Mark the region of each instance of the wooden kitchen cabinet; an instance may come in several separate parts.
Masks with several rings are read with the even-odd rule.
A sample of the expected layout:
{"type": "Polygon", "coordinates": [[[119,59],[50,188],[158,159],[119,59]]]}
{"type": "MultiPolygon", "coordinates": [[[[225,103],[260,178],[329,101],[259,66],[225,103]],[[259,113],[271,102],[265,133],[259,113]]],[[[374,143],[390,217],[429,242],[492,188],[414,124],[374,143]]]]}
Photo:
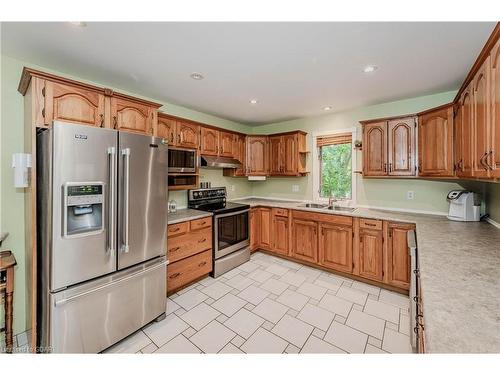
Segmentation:
{"type": "Polygon", "coordinates": [[[158,115],[157,136],[168,140],[169,146],[175,146],[177,142],[177,120],[173,119],[174,118],[167,117],[160,113],[158,115]]]}
{"type": "Polygon", "coordinates": [[[325,223],[319,223],[319,262],[322,266],[343,272],[351,273],[353,269],[353,248],[352,246],[353,230],[351,226],[342,226],[325,223]]]}
{"type": "Polygon", "coordinates": [[[418,122],[418,137],[419,159],[418,167],[420,176],[450,177],[454,176],[453,133],[453,105],[451,104],[419,115],[418,122]]]}
{"type": "Polygon", "coordinates": [[[318,263],[318,224],[316,221],[297,218],[293,216],[292,221],[292,243],[291,256],[299,260],[307,261],[313,263],[318,263]]]}
{"type": "Polygon", "coordinates": [[[384,122],[369,123],[363,126],[363,176],[387,176],[388,173],[387,168],[387,122],[383,121],[384,122]]]}
{"type": "Polygon", "coordinates": [[[269,146],[269,174],[272,176],[298,176],[307,173],[305,169],[307,151],[305,149],[305,141],[306,133],[301,131],[293,131],[295,132],[288,133],[276,134],[269,136],[268,140],[269,146]]]}
{"type": "Polygon", "coordinates": [[[414,117],[398,119],[388,121],[388,143],[387,141],[388,149],[388,166],[387,171],[389,176],[415,176],[415,167],[416,163],[415,158],[415,135],[416,121],[414,117]]]}
{"type": "Polygon", "coordinates": [[[415,117],[405,117],[371,122],[363,122],[363,176],[372,177],[382,177],[386,176],[405,177],[415,176],[415,154],[415,117]]]}
{"type": "Polygon", "coordinates": [[[144,134],[148,134],[153,135],[156,124],[156,109],[144,104],[129,99],[118,97],[111,97],[111,105],[112,127],[118,130],[144,134]]]}
{"type": "Polygon", "coordinates": [[[205,276],[212,271],[212,217],[206,217],[204,218],[168,225],[167,230],[167,258],[169,261],[167,268],[167,295],[172,294],[193,282],[205,276]]]}
{"type": "Polygon", "coordinates": [[[472,177],[472,143],[473,145],[472,132],[473,115],[472,108],[472,86],[470,83],[460,97],[457,104],[457,115],[454,122],[455,130],[455,155],[456,165],[455,163],[456,175],[459,177],[472,177]]]}
{"type": "Polygon", "coordinates": [[[249,216],[250,230],[250,250],[253,251],[259,248],[260,242],[260,212],[259,214],[260,209],[258,208],[252,208],[251,207],[249,216]]]}
{"type": "Polygon", "coordinates": [[[218,151],[219,156],[226,157],[231,157],[231,159],[234,155],[234,134],[229,132],[219,131],[219,153],[218,151]]]}
{"type": "Polygon", "coordinates": [[[269,174],[274,175],[279,175],[282,171],[282,136],[271,136],[268,138],[269,148],[269,174]]]}
{"type": "Polygon", "coordinates": [[[490,176],[494,178],[500,178],[500,38],[493,48],[491,54],[491,60],[490,64],[491,66],[490,78],[491,94],[490,99],[491,103],[490,130],[491,147],[490,154],[488,157],[487,162],[491,167],[490,176]]]}
{"type": "Polygon", "coordinates": [[[383,232],[380,221],[380,230],[376,228],[372,229],[365,225],[360,224],[360,219],[355,220],[358,236],[356,243],[357,247],[355,253],[357,259],[354,259],[356,271],[356,274],[365,278],[377,281],[382,282],[384,274],[383,269],[383,232]]]}
{"type": "Polygon", "coordinates": [[[45,98],[45,103],[43,111],[45,125],[49,125],[54,121],[62,121],[88,125],[90,126],[105,127],[105,97],[103,93],[93,90],[51,81],[46,81],[44,90],[45,98]]]}
{"type": "Polygon", "coordinates": [[[219,151],[219,131],[212,128],[202,127],[201,126],[200,153],[202,155],[217,156],[219,151]]]}
{"type": "Polygon", "coordinates": [[[159,114],[158,117],[157,136],[167,139],[170,146],[193,149],[198,149],[199,145],[199,125],[185,121],[182,121],[164,114],[159,114]]]}
{"type": "Polygon", "coordinates": [[[261,176],[265,176],[269,174],[269,168],[268,145],[268,136],[247,136],[247,151],[246,155],[247,159],[247,175],[261,176]]]}
{"type": "Polygon", "coordinates": [[[284,255],[288,255],[289,251],[289,236],[290,238],[289,223],[288,210],[279,208],[272,208],[272,251],[279,254],[284,255]]]}
{"type": "Polygon", "coordinates": [[[386,253],[386,260],[387,264],[385,265],[384,282],[402,289],[409,290],[410,282],[410,259],[407,242],[407,232],[416,228],[413,224],[409,224],[390,222],[385,222],[384,225],[386,253]]]}
{"type": "Polygon", "coordinates": [[[490,105],[490,58],[488,57],[476,74],[473,80],[472,89],[473,130],[472,134],[473,144],[472,175],[476,177],[488,177],[490,168],[488,164],[488,158],[490,155],[490,105]]]}
{"type": "Polygon", "coordinates": [[[267,250],[271,249],[272,245],[272,235],[271,231],[272,219],[272,213],[271,208],[261,207],[259,210],[259,229],[260,227],[259,234],[259,248],[265,249],[267,250]]]}

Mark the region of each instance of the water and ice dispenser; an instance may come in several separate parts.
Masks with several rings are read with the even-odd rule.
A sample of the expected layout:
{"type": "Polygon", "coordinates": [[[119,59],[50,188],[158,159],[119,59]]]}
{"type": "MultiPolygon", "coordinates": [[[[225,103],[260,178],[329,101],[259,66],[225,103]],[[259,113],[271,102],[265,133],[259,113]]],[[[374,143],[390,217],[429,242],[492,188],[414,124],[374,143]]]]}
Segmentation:
{"type": "Polygon", "coordinates": [[[103,207],[104,201],[104,184],[100,182],[81,183],[77,182],[73,182],[64,184],[64,204],[63,208],[64,212],[63,235],[68,238],[78,236],[84,236],[99,233],[103,231],[104,219],[104,211],[103,207]]]}

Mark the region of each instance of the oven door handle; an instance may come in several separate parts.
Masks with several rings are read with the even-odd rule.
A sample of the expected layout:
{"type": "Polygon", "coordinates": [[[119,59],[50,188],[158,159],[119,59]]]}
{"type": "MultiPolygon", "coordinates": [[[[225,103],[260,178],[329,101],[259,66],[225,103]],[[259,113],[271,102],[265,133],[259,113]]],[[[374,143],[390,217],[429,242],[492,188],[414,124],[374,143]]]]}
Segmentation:
{"type": "Polygon", "coordinates": [[[222,214],[218,214],[214,216],[215,219],[222,218],[229,216],[234,216],[236,215],[245,213],[250,211],[250,209],[245,209],[243,210],[238,211],[222,214]]]}

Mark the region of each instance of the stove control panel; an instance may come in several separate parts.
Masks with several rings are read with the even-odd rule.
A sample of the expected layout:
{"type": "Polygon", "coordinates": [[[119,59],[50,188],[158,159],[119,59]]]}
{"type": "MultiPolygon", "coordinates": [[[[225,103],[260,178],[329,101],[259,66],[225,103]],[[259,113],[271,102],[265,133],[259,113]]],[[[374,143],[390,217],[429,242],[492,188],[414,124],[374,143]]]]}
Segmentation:
{"type": "Polygon", "coordinates": [[[213,188],[199,189],[189,190],[188,193],[188,201],[194,201],[210,199],[219,198],[225,198],[226,196],[226,188],[224,187],[219,187],[217,188],[213,188]]]}

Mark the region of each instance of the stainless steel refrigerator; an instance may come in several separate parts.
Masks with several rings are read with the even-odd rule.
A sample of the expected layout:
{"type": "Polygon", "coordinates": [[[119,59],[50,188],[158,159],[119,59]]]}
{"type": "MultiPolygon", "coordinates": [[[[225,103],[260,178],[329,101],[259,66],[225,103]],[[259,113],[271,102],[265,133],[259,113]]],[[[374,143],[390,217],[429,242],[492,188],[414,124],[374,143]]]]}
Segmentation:
{"type": "Polygon", "coordinates": [[[37,134],[38,266],[38,345],[59,353],[96,353],[102,351],[153,320],[162,318],[166,310],[166,248],[168,151],[161,138],[54,121],[52,128],[37,134]]]}

